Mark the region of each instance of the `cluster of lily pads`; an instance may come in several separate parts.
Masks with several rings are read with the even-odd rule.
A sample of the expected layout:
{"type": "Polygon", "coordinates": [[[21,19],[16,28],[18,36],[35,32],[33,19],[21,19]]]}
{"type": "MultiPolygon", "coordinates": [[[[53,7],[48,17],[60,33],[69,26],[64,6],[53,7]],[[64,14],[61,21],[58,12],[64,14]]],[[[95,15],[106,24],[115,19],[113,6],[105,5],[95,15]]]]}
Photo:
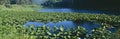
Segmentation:
{"type": "Polygon", "coordinates": [[[53,29],[53,30],[50,28],[46,26],[39,27],[35,28],[34,26],[29,26],[27,27],[19,25],[14,25],[12,26],[8,24],[7,26],[0,26],[0,39],[80,39],[78,38],[84,39],[82,38],[91,39],[89,38],[94,39],[99,39],[97,38],[101,39],[101,38],[106,39],[110,39],[114,38],[112,39],[116,38],[114,34],[116,33],[112,33],[107,30],[101,28],[97,29],[94,29],[91,34],[87,34],[85,29],[79,26],[77,27],[79,28],[66,29],[62,26],[59,28],[55,26],[53,29]]]}
{"type": "Polygon", "coordinates": [[[61,12],[57,13],[59,12],[55,13],[48,13],[50,12],[47,13],[43,12],[45,13],[41,12],[35,12],[33,11],[29,12],[31,11],[27,12],[28,11],[24,12],[15,12],[11,11],[13,12],[9,11],[5,11],[7,12],[0,12],[0,16],[3,20],[2,19],[3,25],[7,24],[7,23],[12,25],[15,24],[19,25],[20,23],[20,25],[23,24],[28,21],[41,22],[47,23],[48,22],[59,22],[63,20],[69,20],[73,21],[77,23],[82,22],[95,22],[99,23],[104,26],[109,26],[107,27],[112,26],[119,27],[120,25],[120,16],[111,15],[99,14],[87,14],[73,13],[59,13],[61,12]]]}
{"type": "Polygon", "coordinates": [[[120,35],[118,35],[118,37],[115,35],[120,33],[112,33],[106,29],[110,28],[115,27],[119,30],[120,22],[120,16],[113,15],[97,14],[88,14],[72,13],[66,13],[58,12],[60,13],[56,12],[52,13],[47,12],[47,13],[31,11],[32,12],[28,11],[30,12],[25,11],[21,12],[9,11],[0,11],[0,38],[3,39],[8,39],[6,38],[13,39],[43,39],[41,38],[46,39],[72,39],[83,38],[81,37],[88,39],[92,38],[93,39],[99,39],[103,38],[104,39],[119,38],[120,35]],[[64,27],[57,28],[56,26],[52,31],[49,27],[43,26],[44,27],[39,27],[35,28],[34,26],[30,26],[30,27],[23,26],[25,23],[30,21],[37,22],[45,22],[43,23],[52,22],[60,22],[64,20],[70,20],[76,23],[92,22],[90,23],[95,22],[96,22],[100,24],[102,26],[99,28],[97,28],[93,30],[91,34],[87,34],[85,29],[79,26],[78,28],[72,29],[66,29],[65,31],[64,27]]]}

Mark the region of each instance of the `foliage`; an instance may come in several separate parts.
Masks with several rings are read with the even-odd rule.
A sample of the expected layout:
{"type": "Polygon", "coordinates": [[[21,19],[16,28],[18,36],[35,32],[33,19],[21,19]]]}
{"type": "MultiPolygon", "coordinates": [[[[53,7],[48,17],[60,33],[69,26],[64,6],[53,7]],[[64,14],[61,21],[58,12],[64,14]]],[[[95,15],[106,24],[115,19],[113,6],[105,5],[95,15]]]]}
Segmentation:
{"type": "MultiPolygon", "coordinates": [[[[75,30],[80,30],[80,31],[70,31],[69,29],[68,30],[64,30],[64,28],[62,27],[61,28],[55,29],[50,32],[50,28],[49,27],[43,26],[43,27],[38,27],[38,28],[35,28],[34,26],[26,27],[25,26],[14,25],[14,26],[7,25],[7,26],[0,26],[0,39],[51,39],[52,38],[52,39],[63,38],[63,39],[70,39],[70,38],[76,39],[77,37],[83,36],[85,34],[85,30],[81,28],[77,28],[77,29],[75,29],[75,30]],[[63,30],[60,29],[63,28],[63,30]],[[76,34],[73,34],[73,33],[76,33],[76,34]],[[52,33],[54,33],[53,35],[52,33]],[[51,33],[52,32],[52,33],[51,33]]],[[[74,29],[73,29],[74,30],[74,29]]]]}
{"type": "Polygon", "coordinates": [[[10,0],[0,0],[0,4],[10,4],[10,0]]]}
{"type": "Polygon", "coordinates": [[[7,4],[32,4],[32,0],[0,0],[0,4],[2,5],[7,4]]]}
{"type": "Polygon", "coordinates": [[[88,34],[88,38],[97,39],[102,39],[100,38],[107,39],[114,39],[115,38],[113,34],[113,33],[106,29],[102,28],[95,28],[92,32],[92,34],[88,34]]]}
{"type": "Polygon", "coordinates": [[[12,39],[51,39],[49,38],[54,39],[59,39],[57,38],[66,39],[75,39],[83,37],[86,38],[106,38],[104,39],[108,38],[109,39],[110,37],[115,38],[117,38],[113,36],[118,35],[119,37],[119,32],[117,33],[112,33],[106,29],[113,27],[116,27],[118,29],[120,25],[120,16],[111,15],[99,14],[87,14],[73,13],[75,14],[71,13],[66,13],[58,12],[60,13],[54,12],[50,13],[50,12],[47,13],[31,11],[13,11],[7,10],[5,11],[0,11],[0,24],[1,22],[0,27],[0,39],[9,39],[7,38],[12,39]],[[70,20],[75,22],[76,23],[89,22],[93,23],[91,22],[96,22],[101,24],[101,28],[94,29],[92,32],[92,34],[87,34],[85,29],[79,26],[77,27],[79,28],[70,29],[72,30],[66,29],[65,28],[61,26],[60,28],[55,27],[53,30],[50,28],[45,26],[36,28],[33,26],[31,26],[27,27],[22,25],[29,21],[40,22],[44,22],[46,23],[51,21],[52,22],[56,22],[61,21],[63,20],[70,20]]]}
{"type": "Polygon", "coordinates": [[[0,16],[0,26],[2,23],[2,18],[0,16]]]}
{"type": "Polygon", "coordinates": [[[120,30],[119,28],[116,34],[114,34],[118,37],[116,38],[119,39],[120,37],[120,30]]]}
{"type": "MultiPolygon", "coordinates": [[[[0,0],[0,39],[75,39],[83,37],[87,39],[91,39],[89,38],[96,39],[116,39],[114,38],[119,39],[120,37],[120,29],[119,31],[120,23],[120,16],[102,14],[85,14],[75,13],[71,13],[55,12],[50,13],[52,12],[45,13],[41,12],[36,12],[31,8],[37,7],[39,6],[33,5],[32,6],[32,2],[31,0],[0,0]],[[55,29],[52,29],[46,26],[40,27],[35,28],[34,26],[28,26],[30,27],[22,26],[27,22],[31,21],[38,22],[46,22],[44,23],[51,22],[57,22],[62,21],[64,20],[70,20],[76,22],[74,23],[78,23],[91,22],[91,23],[96,22],[100,24],[101,26],[100,28],[96,28],[92,31],[91,31],[92,33],[91,34],[87,34],[85,29],[79,26],[77,28],[71,29],[65,29],[65,28],[61,26],[60,28],[56,27],[53,28],[55,29]],[[106,30],[113,27],[116,27],[117,28],[117,32],[113,33],[112,33],[108,30],[106,30]],[[14,4],[18,4],[20,5],[12,5],[14,4]],[[14,1],[15,3],[14,2],[11,6],[11,4],[14,1]]],[[[70,4],[76,8],[80,8],[80,6],[76,5],[73,4],[78,4],[82,3],[81,2],[77,0],[70,0],[70,1],[72,4],[70,4]]],[[[54,3],[58,2],[62,2],[64,0],[49,0],[54,3]]]]}
{"type": "Polygon", "coordinates": [[[59,39],[57,38],[64,39],[75,39],[83,37],[88,39],[92,38],[96,39],[100,38],[99,39],[103,38],[108,39],[114,38],[112,39],[116,38],[111,36],[113,36],[113,33],[110,33],[108,30],[104,29],[100,28],[102,29],[98,28],[97,30],[97,28],[94,30],[93,30],[92,34],[87,34],[85,29],[79,26],[77,27],[79,28],[71,29],[72,30],[68,29],[64,29],[64,27],[59,27],[61,28],[55,27],[53,28],[55,29],[50,30],[52,29],[46,26],[40,27],[35,28],[34,26],[24,27],[26,26],[16,25],[12,26],[8,25],[6,26],[0,26],[0,39],[59,39]]]}
{"type": "Polygon", "coordinates": [[[3,20],[3,24],[2,22],[3,25],[8,24],[13,25],[14,24],[21,25],[28,21],[41,22],[46,22],[44,23],[48,22],[53,21],[51,22],[56,22],[64,20],[70,20],[76,22],[74,23],[87,22],[95,22],[99,23],[103,26],[106,26],[107,28],[111,26],[118,27],[120,26],[120,16],[111,15],[99,14],[87,14],[73,13],[75,14],[71,13],[61,13],[63,12],[56,13],[56,12],[51,14],[51,13],[36,12],[34,11],[21,11],[23,12],[19,11],[2,11],[0,12],[0,16],[3,20]]]}
{"type": "Polygon", "coordinates": [[[31,8],[41,8],[41,6],[31,5],[9,5],[9,7],[6,7],[2,5],[0,5],[0,11],[17,11],[15,12],[20,11],[35,11],[31,8]]]}

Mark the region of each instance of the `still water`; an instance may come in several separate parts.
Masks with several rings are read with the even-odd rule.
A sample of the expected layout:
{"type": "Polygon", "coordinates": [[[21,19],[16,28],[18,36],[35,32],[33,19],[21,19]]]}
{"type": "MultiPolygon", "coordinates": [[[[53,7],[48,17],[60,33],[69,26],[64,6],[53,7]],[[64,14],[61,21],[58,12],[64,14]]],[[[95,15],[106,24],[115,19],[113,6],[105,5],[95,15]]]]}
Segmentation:
{"type": "Polygon", "coordinates": [[[43,9],[38,9],[39,12],[75,12],[88,13],[105,13],[103,11],[91,10],[86,10],[82,9],[84,10],[79,10],[68,8],[41,8],[43,9]]]}
{"type": "Polygon", "coordinates": [[[93,10],[81,9],[78,10],[78,9],[64,8],[44,8],[38,9],[34,8],[35,11],[42,12],[62,12],[66,13],[70,12],[71,13],[77,12],[78,13],[84,13],[97,14],[109,14],[113,15],[117,15],[119,14],[116,14],[120,12],[108,11],[97,10],[93,10]]]}
{"type": "MultiPolygon", "coordinates": [[[[51,22],[47,23],[39,22],[27,22],[25,25],[27,26],[34,25],[35,27],[42,26],[46,25],[47,26],[51,28],[51,29],[55,27],[54,26],[58,27],[62,26],[66,29],[77,28],[79,26],[80,26],[87,30],[87,33],[91,33],[91,31],[95,28],[99,28],[100,26],[100,24],[94,22],[94,23],[87,22],[80,24],[82,23],[78,24],[77,24],[72,21],[63,21],[59,22],[55,22],[57,23],[51,22]]],[[[115,28],[111,28],[110,30],[109,28],[109,31],[114,32],[117,30],[115,28]]]]}

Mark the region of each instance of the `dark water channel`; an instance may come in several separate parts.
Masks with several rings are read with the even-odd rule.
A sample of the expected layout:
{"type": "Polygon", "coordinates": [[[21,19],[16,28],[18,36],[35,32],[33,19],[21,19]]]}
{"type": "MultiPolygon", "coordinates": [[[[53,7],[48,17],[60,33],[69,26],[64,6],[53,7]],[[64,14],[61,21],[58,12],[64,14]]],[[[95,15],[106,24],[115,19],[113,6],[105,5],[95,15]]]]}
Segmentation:
{"type": "MultiPolygon", "coordinates": [[[[25,25],[27,26],[34,25],[35,27],[42,26],[46,25],[47,26],[51,28],[51,29],[55,27],[54,26],[58,27],[62,26],[66,29],[77,28],[79,26],[80,26],[86,29],[87,31],[87,33],[91,33],[91,31],[95,28],[99,28],[100,26],[101,25],[97,23],[93,23],[87,22],[80,24],[82,23],[78,24],[77,24],[72,21],[60,21],[62,22],[57,22],[55,23],[51,22],[47,23],[39,22],[27,22],[25,25]]],[[[114,32],[117,30],[115,28],[111,28],[110,30],[109,28],[109,31],[114,32]]]]}
{"type": "Polygon", "coordinates": [[[73,12],[71,13],[75,12],[80,13],[84,13],[97,14],[107,14],[114,15],[118,15],[119,12],[108,11],[96,10],[92,10],[80,9],[79,10],[77,9],[65,8],[45,8],[37,9],[35,8],[33,9],[39,12],[65,12],[66,13],[71,12],[69,13],[73,12]]]}
{"type": "Polygon", "coordinates": [[[41,8],[43,9],[38,9],[39,12],[74,12],[87,13],[98,13],[96,14],[102,13],[100,14],[105,13],[103,11],[91,10],[79,10],[67,8],[41,8]]]}

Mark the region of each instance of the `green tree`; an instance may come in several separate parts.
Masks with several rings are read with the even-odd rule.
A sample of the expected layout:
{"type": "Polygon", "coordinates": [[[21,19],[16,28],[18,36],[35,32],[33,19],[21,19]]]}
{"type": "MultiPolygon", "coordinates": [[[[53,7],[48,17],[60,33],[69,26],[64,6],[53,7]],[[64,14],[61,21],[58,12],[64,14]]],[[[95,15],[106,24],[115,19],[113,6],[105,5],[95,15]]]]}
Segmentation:
{"type": "Polygon", "coordinates": [[[32,0],[16,0],[16,4],[32,4],[32,0]]]}
{"type": "Polygon", "coordinates": [[[6,4],[10,4],[10,0],[0,0],[0,4],[2,5],[6,4]]]}

